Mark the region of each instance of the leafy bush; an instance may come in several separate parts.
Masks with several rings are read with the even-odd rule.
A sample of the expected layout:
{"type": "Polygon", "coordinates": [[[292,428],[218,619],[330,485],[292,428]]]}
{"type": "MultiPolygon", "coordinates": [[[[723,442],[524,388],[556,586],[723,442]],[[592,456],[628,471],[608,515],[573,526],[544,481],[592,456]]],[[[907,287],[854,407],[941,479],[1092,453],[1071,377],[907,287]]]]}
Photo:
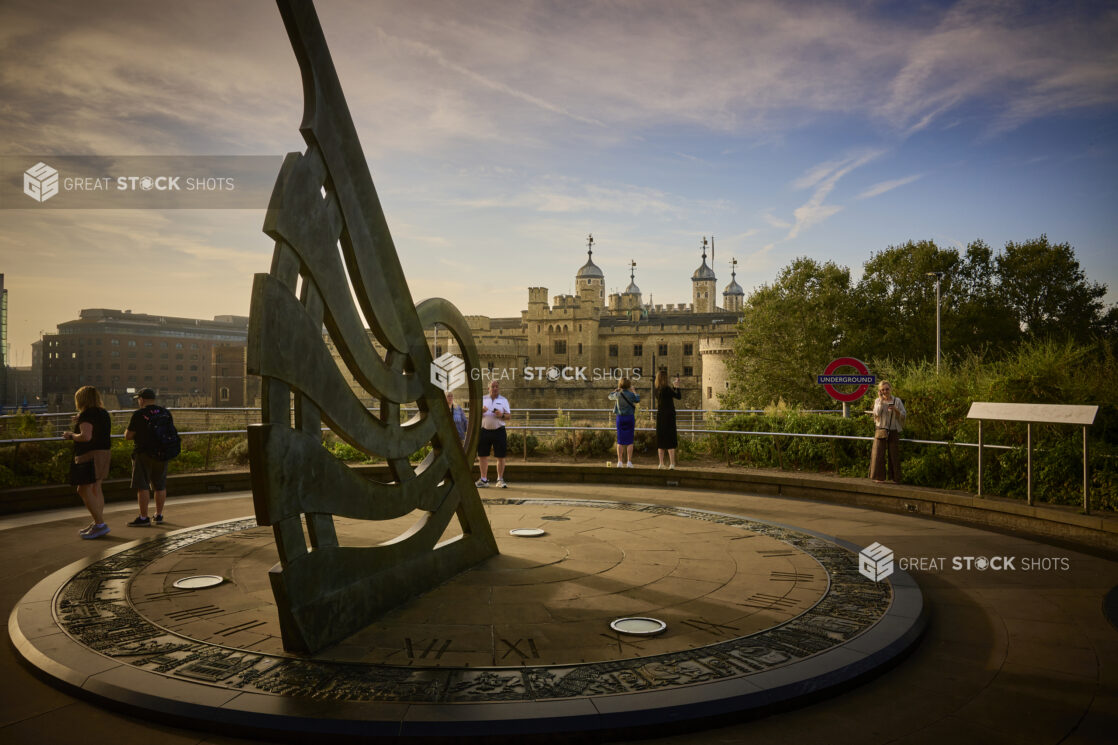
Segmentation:
{"type": "Polygon", "coordinates": [[[525,439],[527,442],[527,453],[529,457],[537,454],[540,449],[540,441],[535,435],[531,434],[524,435],[518,432],[507,432],[507,445],[509,455],[523,455],[525,451],[525,439]]]}
{"type": "MultiPolygon", "coordinates": [[[[613,433],[603,430],[580,429],[558,432],[552,443],[552,449],[558,454],[581,458],[601,457],[612,452],[615,442],[613,433]]],[[[585,426],[591,426],[586,423],[579,423],[585,426]]]]}
{"type": "Polygon", "coordinates": [[[332,442],[324,442],[324,446],[337,458],[345,462],[366,462],[368,459],[367,454],[343,441],[339,440],[335,440],[332,442]]]}
{"type": "MultiPolygon", "coordinates": [[[[712,435],[707,448],[710,453],[728,461],[755,467],[772,467],[795,470],[833,471],[847,475],[864,475],[869,452],[869,442],[818,437],[790,437],[778,435],[712,435]]],[[[816,435],[865,436],[869,433],[865,417],[845,419],[836,415],[807,413],[786,407],[777,407],[770,413],[759,415],[746,414],[735,416],[722,425],[721,429],[749,432],[776,432],[816,435]]]]}
{"type": "Polygon", "coordinates": [[[249,450],[247,438],[239,440],[236,444],[231,447],[228,453],[228,457],[231,462],[240,466],[246,466],[249,462],[249,450]]]}

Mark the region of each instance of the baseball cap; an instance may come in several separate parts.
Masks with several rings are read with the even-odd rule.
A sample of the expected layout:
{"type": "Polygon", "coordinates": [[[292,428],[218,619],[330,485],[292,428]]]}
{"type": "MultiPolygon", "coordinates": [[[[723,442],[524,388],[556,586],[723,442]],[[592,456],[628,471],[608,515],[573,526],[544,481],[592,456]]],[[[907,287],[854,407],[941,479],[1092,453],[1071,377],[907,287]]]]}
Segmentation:
{"type": "Polygon", "coordinates": [[[133,395],[133,399],[150,399],[154,400],[156,397],[155,391],[150,388],[145,388],[133,395]]]}

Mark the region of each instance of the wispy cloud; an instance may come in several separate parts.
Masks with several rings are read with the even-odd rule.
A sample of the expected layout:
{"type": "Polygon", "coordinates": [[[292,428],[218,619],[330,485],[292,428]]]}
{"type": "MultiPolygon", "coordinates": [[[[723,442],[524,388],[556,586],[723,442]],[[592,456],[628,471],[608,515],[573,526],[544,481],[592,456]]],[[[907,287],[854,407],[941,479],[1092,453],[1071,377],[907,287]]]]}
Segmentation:
{"type": "Polygon", "coordinates": [[[977,105],[989,118],[988,131],[994,133],[1009,130],[1035,119],[1084,108],[1114,105],[1118,100],[1118,48],[1110,42],[1118,31],[1118,15],[1104,5],[1028,4],[1014,1],[962,0],[947,9],[933,27],[914,35],[900,59],[901,65],[890,74],[887,97],[874,111],[909,136],[927,127],[945,113],[964,105],[977,105]]]}
{"type": "Polygon", "coordinates": [[[768,211],[763,214],[762,218],[769,226],[779,229],[786,229],[792,227],[792,222],[787,220],[782,219],[774,215],[771,211],[768,211]]]}
{"type": "Polygon", "coordinates": [[[795,238],[804,230],[825,220],[840,211],[843,207],[832,204],[826,204],[825,201],[841,178],[858,168],[881,156],[885,150],[872,149],[854,152],[838,160],[822,163],[810,169],[802,176],[793,182],[793,188],[800,189],[814,188],[813,193],[808,201],[793,211],[794,221],[785,239],[790,240],[795,238]]]}
{"type": "Polygon", "coordinates": [[[472,208],[527,209],[543,213],[579,213],[602,214],[680,216],[699,210],[718,211],[727,207],[725,200],[702,201],[671,194],[660,190],[626,185],[614,186],[573,182],[540,183],[519,189],[514,193],[495,194],[480,198],[465,198],[454,201],[457,205],[472,208]]]}
{"type": "Polygon", "coordinates": [[[923,174],[915,174],[898,179],[880,182],[871,186],[856,196],[855,199],[865,199],[875,197],[895,189],[913,182],[921,178],[923,174]]]}

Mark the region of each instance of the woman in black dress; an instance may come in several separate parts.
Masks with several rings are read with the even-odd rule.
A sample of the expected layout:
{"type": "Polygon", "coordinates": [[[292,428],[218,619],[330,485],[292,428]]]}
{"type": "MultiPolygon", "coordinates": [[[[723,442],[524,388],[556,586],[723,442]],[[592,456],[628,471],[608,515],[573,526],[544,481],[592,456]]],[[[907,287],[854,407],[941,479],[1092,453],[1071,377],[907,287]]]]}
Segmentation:
{"type": "Polygon", "coordinates": [[[656,433],[659,462],[659,469],[674,469],[676,465],[676,449],[678,445],[675,405],[674,400],[682,398],[678,386],[680,380],[676,377],[669,386],[666,372],[662,370],[657,373],[655,381],[655,386],[657,406],[656,425],[656,433]],[[665,450],[669,457],[669,465],[665,465],[665,450]]]}

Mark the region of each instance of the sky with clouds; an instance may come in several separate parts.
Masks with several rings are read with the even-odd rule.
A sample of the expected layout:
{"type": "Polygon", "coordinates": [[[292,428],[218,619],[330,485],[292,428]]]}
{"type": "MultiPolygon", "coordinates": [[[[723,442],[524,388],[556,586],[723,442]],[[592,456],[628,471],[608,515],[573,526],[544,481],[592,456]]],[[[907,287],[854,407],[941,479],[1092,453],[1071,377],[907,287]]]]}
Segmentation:
{"type": "MultiPolygon", "coordinates": [[[[689,302],[703,236],[715,236],[719,287],[729,282],[729,259],[738,258],[738,280],[747,290],[766,282],[798,255],[836,261],[857,271],[871,253],[913,238],[961,248],[979,237],[996,248],[1041,235],[1073,245],[1089,278],[1118,290],[1118,6],[1111,2],[954,2],[640,1],[467,2],[319,0],[318,11],[414,297],[446,296],[465,314],[516,315],[526,304],[528,286],[547,286],[552,295],[569,292],[590,232],[608,290],[624,288],[634,259],[639,287],[656,303],[689,302]]],[[[278,12],[270,0],[196,0],[188,3],[4,0],[0,16],[0,155],[278,155],[300,149],[301,79],[278,12]]],[[[272,245],[261,232],[264,205],[258,210],[48,210],[29,202],[0,205],[0,268],[9,292],[10,361],[29,365],[31,342],[88,306],[192,317],[247,313],[252,273],[268,271],[272,245]]]]}

